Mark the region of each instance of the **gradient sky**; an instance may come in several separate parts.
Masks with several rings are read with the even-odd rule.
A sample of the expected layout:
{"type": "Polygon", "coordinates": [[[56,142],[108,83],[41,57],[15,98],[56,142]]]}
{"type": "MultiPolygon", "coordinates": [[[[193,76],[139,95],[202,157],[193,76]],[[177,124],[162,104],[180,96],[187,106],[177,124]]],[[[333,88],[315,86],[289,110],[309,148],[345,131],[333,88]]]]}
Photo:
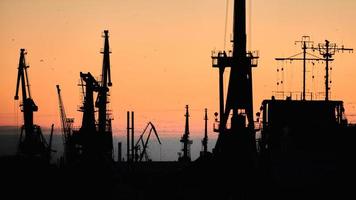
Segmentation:
{"type": "MultiPolygon", "coordinates": [[[[112,81],[111,96],[111,106],[114,116],[113,127],[115,131],[125,129],[127,111],[135,110],[136,124],[139,131],[151,120],[161,132],[182,133],[184,128],[184,106],[189,103],[191,110],[191,133],[200,135],[203,131],[204,108],[209,108],[210,125],[213,121],[213,112],[218,111],[218,70],[211,68],[211,50],[222,50],[224,47],[226,0],[114,0],[110,1],[66,0],[57,1],[37,0],[30,1],[0,0],[0,7],[0,125],[14,125],[22,123],[22,114],[13,98],[15,91],[20,47],[28,50],[27,58],[32,97],[39,107],[39,111],[35,115],[35,124],[47,127],[54,123],[59,126],[58,102],[55,85],[60,83],[67,115],[75,118],[77,127],[81,122],[81,113],[76,110],[81,102],[80,89],[77,85],[79,81],[79,71],[90,72],[98,77],[101,71],[103,39],[100,34],[108,28],[110,36],[112,81]]],[[[289,56],[301,51],[300,45],[294,45],[294,40],[300,40],[303,35],[309,35],[316,44],[327,39],[340,45],[356,48],[356,0],[254,0],[248,1],[251,26],[248,35],[249,47],[260,52],[259,67],[253,70],[254,88],[254,107],[256,113],[263,99],[271,97],[273,91],[277,90],[276,81],[283,76],[276,73],[277,65],[285,67],[284,81],[286,90],[301,90],[302,64],[298,62],[280,64],[274,61],[274,57],[289,56]]],[[[335,55],[332,73],[331,98],[344,100],[347,114],[350,121],[356,122],[356,98],[355,69],[356,54],[342,53],[335,55]]],[[[307,92],[322,92],[324,65],[320,63],[312,67],[308,64],[307,83],[307,92]],[[317,78],[313,81],[309,78],[313,75],[317,78]]],[[[229,39],[231,34],[231,5],[230,5],[226,38],[229,39]]],[[[230,49],[230,44],[226,42],[226,48],[230,49]]]]}

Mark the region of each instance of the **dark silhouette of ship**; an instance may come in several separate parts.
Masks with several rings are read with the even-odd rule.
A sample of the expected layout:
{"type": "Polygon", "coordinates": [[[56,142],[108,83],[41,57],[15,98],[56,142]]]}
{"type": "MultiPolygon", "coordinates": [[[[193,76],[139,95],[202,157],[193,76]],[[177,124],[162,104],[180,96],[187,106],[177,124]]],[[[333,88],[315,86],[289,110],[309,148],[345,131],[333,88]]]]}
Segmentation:
{"type": "MultiPolygon", "coordinates": [[[[207,148],[207,124],[202,142],[203,150],[197,160],[192,161],[190,156],[189,121],[188,105],[186,109],[186,124],[184,133],[180,141],[183,147],[178,161],[168,162],[156,162],[147,158],[147,162],[140,162],[145,155],[139,151],[147,147],[147,142],[138,148],[138,143],[134,144],[134,116],[128,112],[127,127],[127,161],[121,160],[121,143],[119,149],[119,161],[114,163],[110,112],[107,107],[109,92],[111,85],[108,31],[104,31],[104,54],[101,80],[96,80],[90,72],[80,74],[83,91],[83,105],[79,108],[83,113],[82,124],[80,130],[72,130],[71,125],[73,120],[66,117],[59,87],[58,92],[65,152],[59,166],[43,162],[33,161],[33,149],[43,154],[42,159],[48,161],[50,146],[40,140],[30,144],[34,146],[25,157],[13,157],[1,158],[1,164],[6,167],[8,188],[27,191],[23,193],[15,193],[20,197],[48,198],[48,194],[61,198],[141,199],[243,199],[282,198],[286,199],[337,197],[352,195],[345,181],[352,180],[353,170],[352,163],[355,150],[353,146],[356,127],[347,123],[343,101],[329,100],[297,100],[292,98],[263,100],[258,120],[261,125],[260,131],[255,126],[253,107],[252,68],[257,66],[258,52],[246,51],[246,0],[234,0],[233,51],[212,52],[212,66],[219,70],[219,113],[215,113],[214,131],[218,133],[218,138],[214,149],[210,153],[207,148]],[[226,98],[224,94],[224,71],[231,67],[226,98]],[[41,181],[42,192],[31,182],[41,181]],[[256,138],[256,130],[261,132],[261,138],[256,138]],[[23,182],[27,183],[21,187],[16,184],[23,182]],[[97,109],[98,119],[94,118],[97,109]],[[93,101],[96,93],[98,98],[93,101]]],[[[151,122],[155,134],[159,141],[156,130],[151,122]]],[[[32,109],[29,115],[32,119],[32,112],[38,109],[32,109]]],[[[35,108],[32,100],[30,107],[35,108]]],[[[20,149],[26,151],[23,144],[20,149]]],[[[205,118],[206,124],[208,119],[206,113],[205,118]]]]}

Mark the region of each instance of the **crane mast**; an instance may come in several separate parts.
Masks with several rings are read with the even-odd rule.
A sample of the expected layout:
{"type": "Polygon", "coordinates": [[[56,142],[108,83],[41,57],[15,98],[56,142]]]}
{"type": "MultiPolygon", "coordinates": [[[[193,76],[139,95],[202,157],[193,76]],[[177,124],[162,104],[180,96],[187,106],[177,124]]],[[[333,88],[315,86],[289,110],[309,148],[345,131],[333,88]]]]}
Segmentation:
{"type": "Polygon", "coordinates": [[[61,121],[62,134],[64,149],[64,158],[67,159],[68,159],[70,148],[70,139],[72,135],[72,126],[74,122],[74,119],[72,118],[67,118],[64,105],[61,94],[61,90],[59,85],[56,85],[58,97],[59,105],[59,109],[61,121]]]}
{"type": "Polygon", "coordinates": [[[107,158],[113,158],[113,152],[111,118],[107,108],[109,87],[112,87],[110,71],[110,54],[108,30],[104,30],[104,47],[102,52],[103,54],[103,62],[101,80],[96,80],[90,72],[86,73],[80,72],[81,83],[80,85],[83,91],[83,105],[81,106],[79,111],[83,112],[81,128],[78,130],[73,131],[73,144],[70,145],[74,148],[73,156],[90,160],[98,160],[98,158],[108,160],[107,158]],[[94,93],[98,93],[95,102],[94,100],[94,93]],[[96,119],[96,112],[98,112],[98,115],[96,119]]]}
{"type": "Polygon", "coordinates": [[[37,106],[31,97],[29,80],[27,70],[28,66],[26,65],[25,56],[27,53],[24,49],[20,49],[20,57],[19,61],[17,81],[15,94],[14,99],[17,100],[19,99],[19,88],[21,84],[22,97],[21,110],[23,112],[24,124],[21,128],[21,132],[19,140],[18,151],[19,154],[27,155],[31,156],[38,155],[45,156],[49,159],[50,151],[50,147],[43,136],[40,126],[35,125],[33,122],[33,113],[39,110],[37,106]],[[25,133],[23,136],[23,131],[25,133]]]}
{"type": "Polygon", "coordinates": [[[99,84],[98,94],[97,98],[96,105],[99,111],[98,118],[99,123],[98,126],[99,133],[104,139],[104,146],[103,144],[104,149],[108,154],[112,155],[113,146],[112,145],[112,134],[111,119],[107,109],[109,87],[112,86],[110,70],[110,58],[109,35],[109,31],[104,29],[104,46],[103,51],[100,52],[103,54],[103,62],[102,69],[101,80],[99,84]]]}
{"type": "Polygon", "coordinates": [[[213,52],[212,59],[214,67],[219,69],[219,93],[220,103],[219,110],[220,114],[219,127],[215,131],[220,133],[216,144],[214,150],[215,155],[229,159],[239,154],[237,157],[253,157],[246,154],[253,154],[255,145],[255,134],[254,130],[253,109],[252,75],[252,68],[257,66],[258,52],[251,52],[246,50],[246,4],[245,0],[234,0],[233,31],[233,39],[232,44],[233,48],[232,52],[221,51],[217,53],[213,52]],[[224,102],[224,72],[227,67],[231,67],[226,97],[226,102],[224,102]],[[230,124],[228,122],[230,118],[230,124]]]}
{"type": "Polygon", "coordinates": [[[26,137],[28,134],[28,137],[32,137],[33,133],[32,134],[33,122],[33,112],[39,111],[37,106],[34,102],[31,97],[30,91],[30,87],[27,72],[27,68],[29,68],[30,67],[26,65],[25,58],[25,53],[26,55],[25,49],[21,49],[20,52],[20,57],[18,71],[17,82],[16,87],[16,91],[14,99],[17,100],[19,99],[19,96],[18,96],[20,84],[21,84],[22,98],[22,107],[21,111],[23,112],[24,118],[24,124],[26,133],[26,137]],[[28,93],[28,98],[27,96],[28,93]]]}

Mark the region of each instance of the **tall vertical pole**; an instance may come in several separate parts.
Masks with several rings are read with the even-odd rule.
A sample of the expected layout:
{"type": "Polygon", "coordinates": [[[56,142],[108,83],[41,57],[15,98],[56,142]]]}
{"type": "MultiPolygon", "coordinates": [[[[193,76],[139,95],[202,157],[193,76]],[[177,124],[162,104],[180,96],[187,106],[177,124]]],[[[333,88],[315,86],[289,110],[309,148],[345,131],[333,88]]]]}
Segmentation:
{"type": "Polygon", "coordinates": [[[102,134],[106,133],[107,120],[107,96],[109,91],[109,87],[113,86],[112,85],[111,81],[110,68],[110,56],[109,39],[108,30],[104,30],[104,48],[102,52],[103,56],[103,60],[101,84],[98,96],[99,102],[99,117],[98,115],[99,121],[99,133],[102,134]]]}
{"type": "Polygon", "coordinates": [[[303,48],[303,88],[302,99],[304,102],[305,98],[305,92],[306,76],[306,49],[307,49],[306,45],[306,41],[304,41],[302,42],[303,48]]]}
{"type": "Polygon", "coordinates": [[[120,142],[118,142],[118,162],[121,162],[122,156],[122,143],[120,142]]]}
{"type": "Polygon", "coordinates": [[[340,51],[342,52],[346,51],[350,52],[354,52],[352,48],[345,48],[342,44],[342,47],[336,47],[338,46],[334,43],[331,43],[327,40],[325,40],[325,44],[321,44],[321,42],[318,46],[318,48],[311,48],[314,50],[318,50],[319,52],[323,57],[326,62],[325,71],[325,101],[328,101],[329,99],[329,89],[330,91],[329,84],[329,61],[333,61],[332,56],[336,54],[335,53],[340,51]]]}
{"type": "Polygon", "coordinates": [[[129,124],[130,117],[130,113],[131,112],[127,111],[127,162],[130,162],[130,122],[129,124]]]}
{"type": "Polygon", "coordinates": [[[188,105],[186,105],[186,109],[185,120],[186,118],[185,125],[184,141],[183,156],[185,158],[187,158],[191,156],[189,155],[188,154],[188,145],[189,129],[189,116],[188,105]]]}
{"type": "Polygon", "coordinates": [[[135,153],[134,138],[134,113],[132,110],[131,115],[131,119],[132,117],[131,122],[131,158],[133,162],[135,159],[135,153]]]}
{"type": "Polygon", "coordinates": [[[325,82],[325,101],[328,101],[329,99],[329,91],[328,93],[329,89],[329,60],[330,56],[329,51],[329,44],[330,44],[328,40],[324,41],[326,42],[326,55],[325,53],[326,61],[326,67],[325,71],[326,69],[325,82]]]}
{"type": "Polygon", "coordinates": [[[50,137],[48,147],[48,155],[50,159],[52,148],[52,144],[53,136],[54,124],[52,124],[51,127],[50,137]]]}
{"type": "Polygon", "coordinates": [[[219,69],[219,100],[220,106],[219,110],[220,114],[220,123],[218,129],[219,127],[219,134],[223,134],[224,132],[225,127],[224,118],[224,85],[224,80],[223,73],[224,75],[224,70],[221,66],[219,69]]]}
{"type": "Polygon", "coordinates": [[[208,140],[207,129],[207,123],[208,119],[207,114],[207,110],[205,107],[205,118],[204,116],[205,124],[205,129],[203,142],[204,154],[208,153],[207,152],[207,144],[208,140]]]}
{"type": "Polygon", "coordinates": [[[190,146],[192,143],[191,139],[190,141],[189,138],[189,112],[188,108],[189,109],[188,105],[186,105],[186,114],[184,115],[185,117],[185,130],[183,136],[181,138],[180,142],[181,142],[183,146],[182,150],[183,154],[183,156],[179,158],[179,161],[188,162],[192,161],[191,160],[190,153],[190,146]]]}

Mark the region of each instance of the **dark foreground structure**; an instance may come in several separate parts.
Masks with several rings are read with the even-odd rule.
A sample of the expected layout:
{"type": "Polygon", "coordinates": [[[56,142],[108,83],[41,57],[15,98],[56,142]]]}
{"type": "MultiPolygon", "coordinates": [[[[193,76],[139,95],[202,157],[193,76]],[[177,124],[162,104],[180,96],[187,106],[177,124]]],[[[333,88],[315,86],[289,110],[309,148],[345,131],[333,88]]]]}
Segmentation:
{"type": "MultiPolygon", "coordinates": [[[[191,161],[189,153],[190,149],[188,111],[186,106],[186,128],[181,140],[183,147],[180,162],[141,162],[135,158],[134,142],[128,150],[127,163],[121,160],[114,162],[112,158],[112,142],[111,119],[106,108],[108,92],[111,85],[108,38],[108,31],[105,32],[105,42],[102,81],[96,81],[90,73],[80,73],[84,89],[83,115],[82,128],[67,135],[65,156],[59,167],[36,157],[19,155],[12,157],[1,157],[0,166],[4,168],[1,172],[4,191],[14,197],[34,197],[44,199],[65,198],[136,199],[280,199],[311,199],[334,198],[341,199],[355,196],[352,192],[352,184],[354,173],[354,146],[356,127],[349,124],[346,120],[342,101],[332,101],[328,99],[321,101],[312,100],[272,99],[263,101],[261,108],[261,138],[256,139],[256,132],[253,108],[252,67],[256,67],[258,54],[246,50],[246,10],[245,0],[235,0],[234,9],[234,24],[233,51],[212,53],[213,66],[219,70],[219,89],[220,109],[215,130],[219,135],[213,153],[207,152],[207,130],[203,140],[204,150],[196,161],[191,161]],[[227,67],[231,67],[226,98],[224,94],[224,72],[227,67]],[[95,119],[95,107],[98,108],[98,120],[95,119]],[[98,95],[97,102],[93,100],[95,91],[98,95]]],[[[133,112],[131,128],[128,119],[128,140],[130,129],[133,137],[133,112]]],[[[207,123],[207,114],[204,121],[207,123]]]]}

